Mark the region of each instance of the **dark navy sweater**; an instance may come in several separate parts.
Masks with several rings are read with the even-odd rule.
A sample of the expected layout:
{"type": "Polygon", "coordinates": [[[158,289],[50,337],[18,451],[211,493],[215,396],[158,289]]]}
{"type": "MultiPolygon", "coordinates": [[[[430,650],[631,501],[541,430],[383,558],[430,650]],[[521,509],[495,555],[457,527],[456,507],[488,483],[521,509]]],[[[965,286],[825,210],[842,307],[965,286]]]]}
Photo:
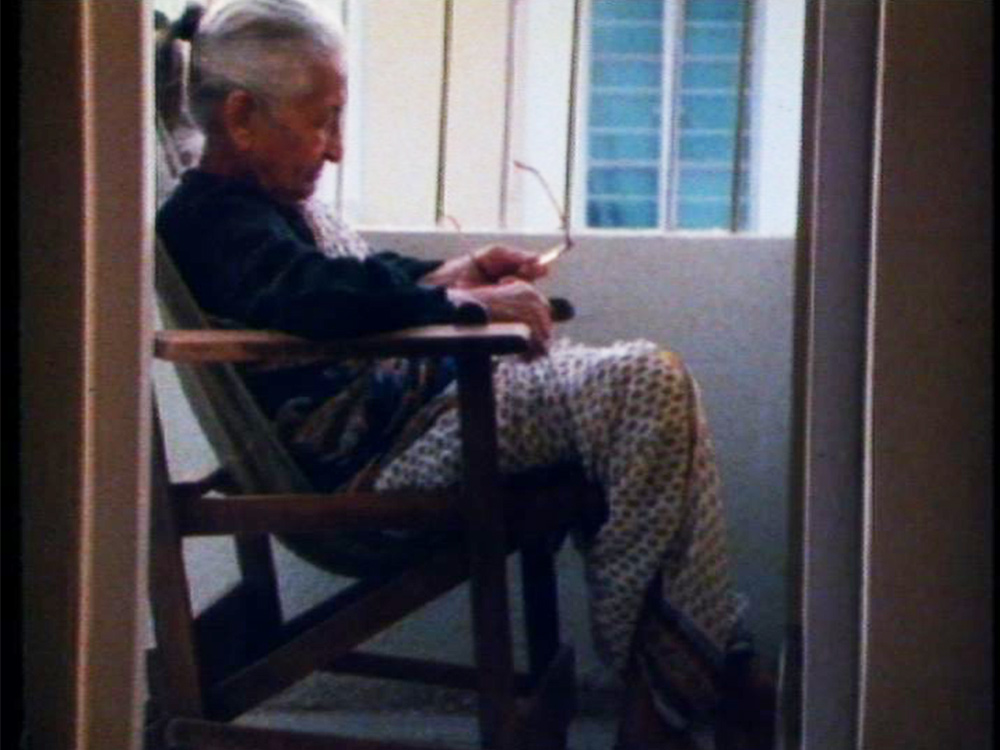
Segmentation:
{"type": "Polygon", "coordinates": [[[339,337],[371,333],[416,325],[456,321],[457,311],[442,288],[420,285],[417,280],[439,266],[441,261],[423,261],[386,251],[374,253],[364,260],[348,257],[329,258],[320,252],[310,229],[296,209],[275,201],[255,185],[190,169],[157,215],[157,231],[201,307],[211,315],[237,321],[250,327],[281,330],[312,338],[339,337]]]}

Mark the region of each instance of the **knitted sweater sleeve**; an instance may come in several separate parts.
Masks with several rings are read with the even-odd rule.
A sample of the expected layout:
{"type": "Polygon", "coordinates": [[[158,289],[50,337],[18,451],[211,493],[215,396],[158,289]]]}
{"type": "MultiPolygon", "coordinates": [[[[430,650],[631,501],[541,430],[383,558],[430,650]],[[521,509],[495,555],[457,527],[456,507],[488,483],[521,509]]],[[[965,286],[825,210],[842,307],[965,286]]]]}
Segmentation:
{"type": "Polygon", "coordinates": [[[441,264],[383,251],[363,259],[325,256],[311,242],[308,230],[296,225],[293,214],[264,196],[249,190],[209,190],[191,196],[184,183],[160,211],[157,220],[158,232],[196,299],[207,313],[255,328],[280,330],[316,339],[367,334],[416,325],[456,321],[461,316],[442,288],[421,285],[418,279],[441,264]]]}

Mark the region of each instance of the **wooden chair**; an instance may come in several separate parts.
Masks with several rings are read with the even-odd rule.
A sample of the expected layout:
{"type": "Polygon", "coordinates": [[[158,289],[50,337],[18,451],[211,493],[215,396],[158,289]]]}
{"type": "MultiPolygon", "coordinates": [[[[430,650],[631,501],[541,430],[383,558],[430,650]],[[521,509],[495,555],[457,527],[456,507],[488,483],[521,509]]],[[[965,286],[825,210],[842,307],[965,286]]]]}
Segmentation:
{"type": "MultiPolygon", "coordinates": [[[[156,643],[148,661],[152,710],[147,735],[147,747],[251,749],[257,750],[338,748],[365,750],[429,746],[273,730],[234,724],[230,721],[318,669],[478,690],[482,746],[522,750],[563,748],[574,703],[573,649],[560,642],[554,554],[570,525],[601,511],[599,494],[578,475],[561,468],[522,478],[498,475],[491,358],[526,351],[528,330],[519,324],[426,327],[361,338],[315,343],[280,333],[213,329],[194,303],[165,252],[157,243],[157,293],[165,328],[156,334],[154,356],[175,364],[198,421],[223,465],[203,481],[171,482],[159,412],[154,412],[152,499],[149,584],[156,643]],[[301,357],[456,357],[464,473],[461,486],[439,490],[315,495],[232,368],[235,363],[272,362],[301,357]],[[357,649],[365,641],[465,581],[470,583],[474,656],[471,666],[375,654],[357,649]],[[350,587],[292,619],[282,616],[271,544],[274,534],[323,567],[356,579],[350,587]],[[233,536],[241,575],[236,586],[205,611],[194,615],[182,551],[182,539],[202,535],[233,536]],[[524,674],[514,670],[505,558],[520,551],[529,670],[524,674]],[[440,531],[449,535],[437,545],[389,547],[385,530],[440,531]],[[371,548],[371,539],[386,541],[389,560],[371,548]]],[[[161,195],[179,170],[171,140],[158,121],[161,195]]]]}

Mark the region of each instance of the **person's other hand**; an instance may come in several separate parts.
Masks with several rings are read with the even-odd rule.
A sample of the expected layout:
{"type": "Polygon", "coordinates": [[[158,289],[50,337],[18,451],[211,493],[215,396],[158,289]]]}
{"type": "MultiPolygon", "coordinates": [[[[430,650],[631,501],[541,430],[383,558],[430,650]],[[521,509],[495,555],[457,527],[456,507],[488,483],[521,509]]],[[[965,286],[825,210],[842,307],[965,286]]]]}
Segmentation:
{"type": "Polygon", "coordinates": [[[513,276],[507,276],[500,279],[494,284],[467,289],[461,292],[484,306],[491,321],[502,322],[520,322],[528,325],[531,335],[531,347],[529,353],[529,358],[537,357],[547,352],[552,338],[553,326],[549,301],[529,282],[513,276]]]}

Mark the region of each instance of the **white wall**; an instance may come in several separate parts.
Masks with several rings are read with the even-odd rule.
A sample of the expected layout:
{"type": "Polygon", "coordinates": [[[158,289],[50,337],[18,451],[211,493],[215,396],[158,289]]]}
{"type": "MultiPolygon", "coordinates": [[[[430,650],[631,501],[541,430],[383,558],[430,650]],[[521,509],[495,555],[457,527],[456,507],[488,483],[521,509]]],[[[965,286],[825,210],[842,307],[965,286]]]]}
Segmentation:
{"type": "Polygon", "coordinates": [[[377,219],[395,225],[433,225],[434,217],[440,87],[443,5],[441,0],[417,3],[400,0],[380,0],[364,6],[361,19],[364,56],[360,67],[363,89],[353,85],[349,107],[361,107],[362,138],[349,144],[345,164],[346,169],[356,169],[360,176],[360,214],[352,218],[363,223],[377,219]],[[385,22],[386,14],[391,15],[391,23],[385,22]]]}
{"type": "Polygon", "coordinates": [[[751,226],[753,231],[766,235],[791,235],[795,232],[798,211],[799,149],[802,121],[801,110],[805,9],[805,0],[766,0],[755,3],[756,21],[754,48],[754,88],[758,95],[752,98],[751,115],[753,139],[751,149],[751,226]]]}

